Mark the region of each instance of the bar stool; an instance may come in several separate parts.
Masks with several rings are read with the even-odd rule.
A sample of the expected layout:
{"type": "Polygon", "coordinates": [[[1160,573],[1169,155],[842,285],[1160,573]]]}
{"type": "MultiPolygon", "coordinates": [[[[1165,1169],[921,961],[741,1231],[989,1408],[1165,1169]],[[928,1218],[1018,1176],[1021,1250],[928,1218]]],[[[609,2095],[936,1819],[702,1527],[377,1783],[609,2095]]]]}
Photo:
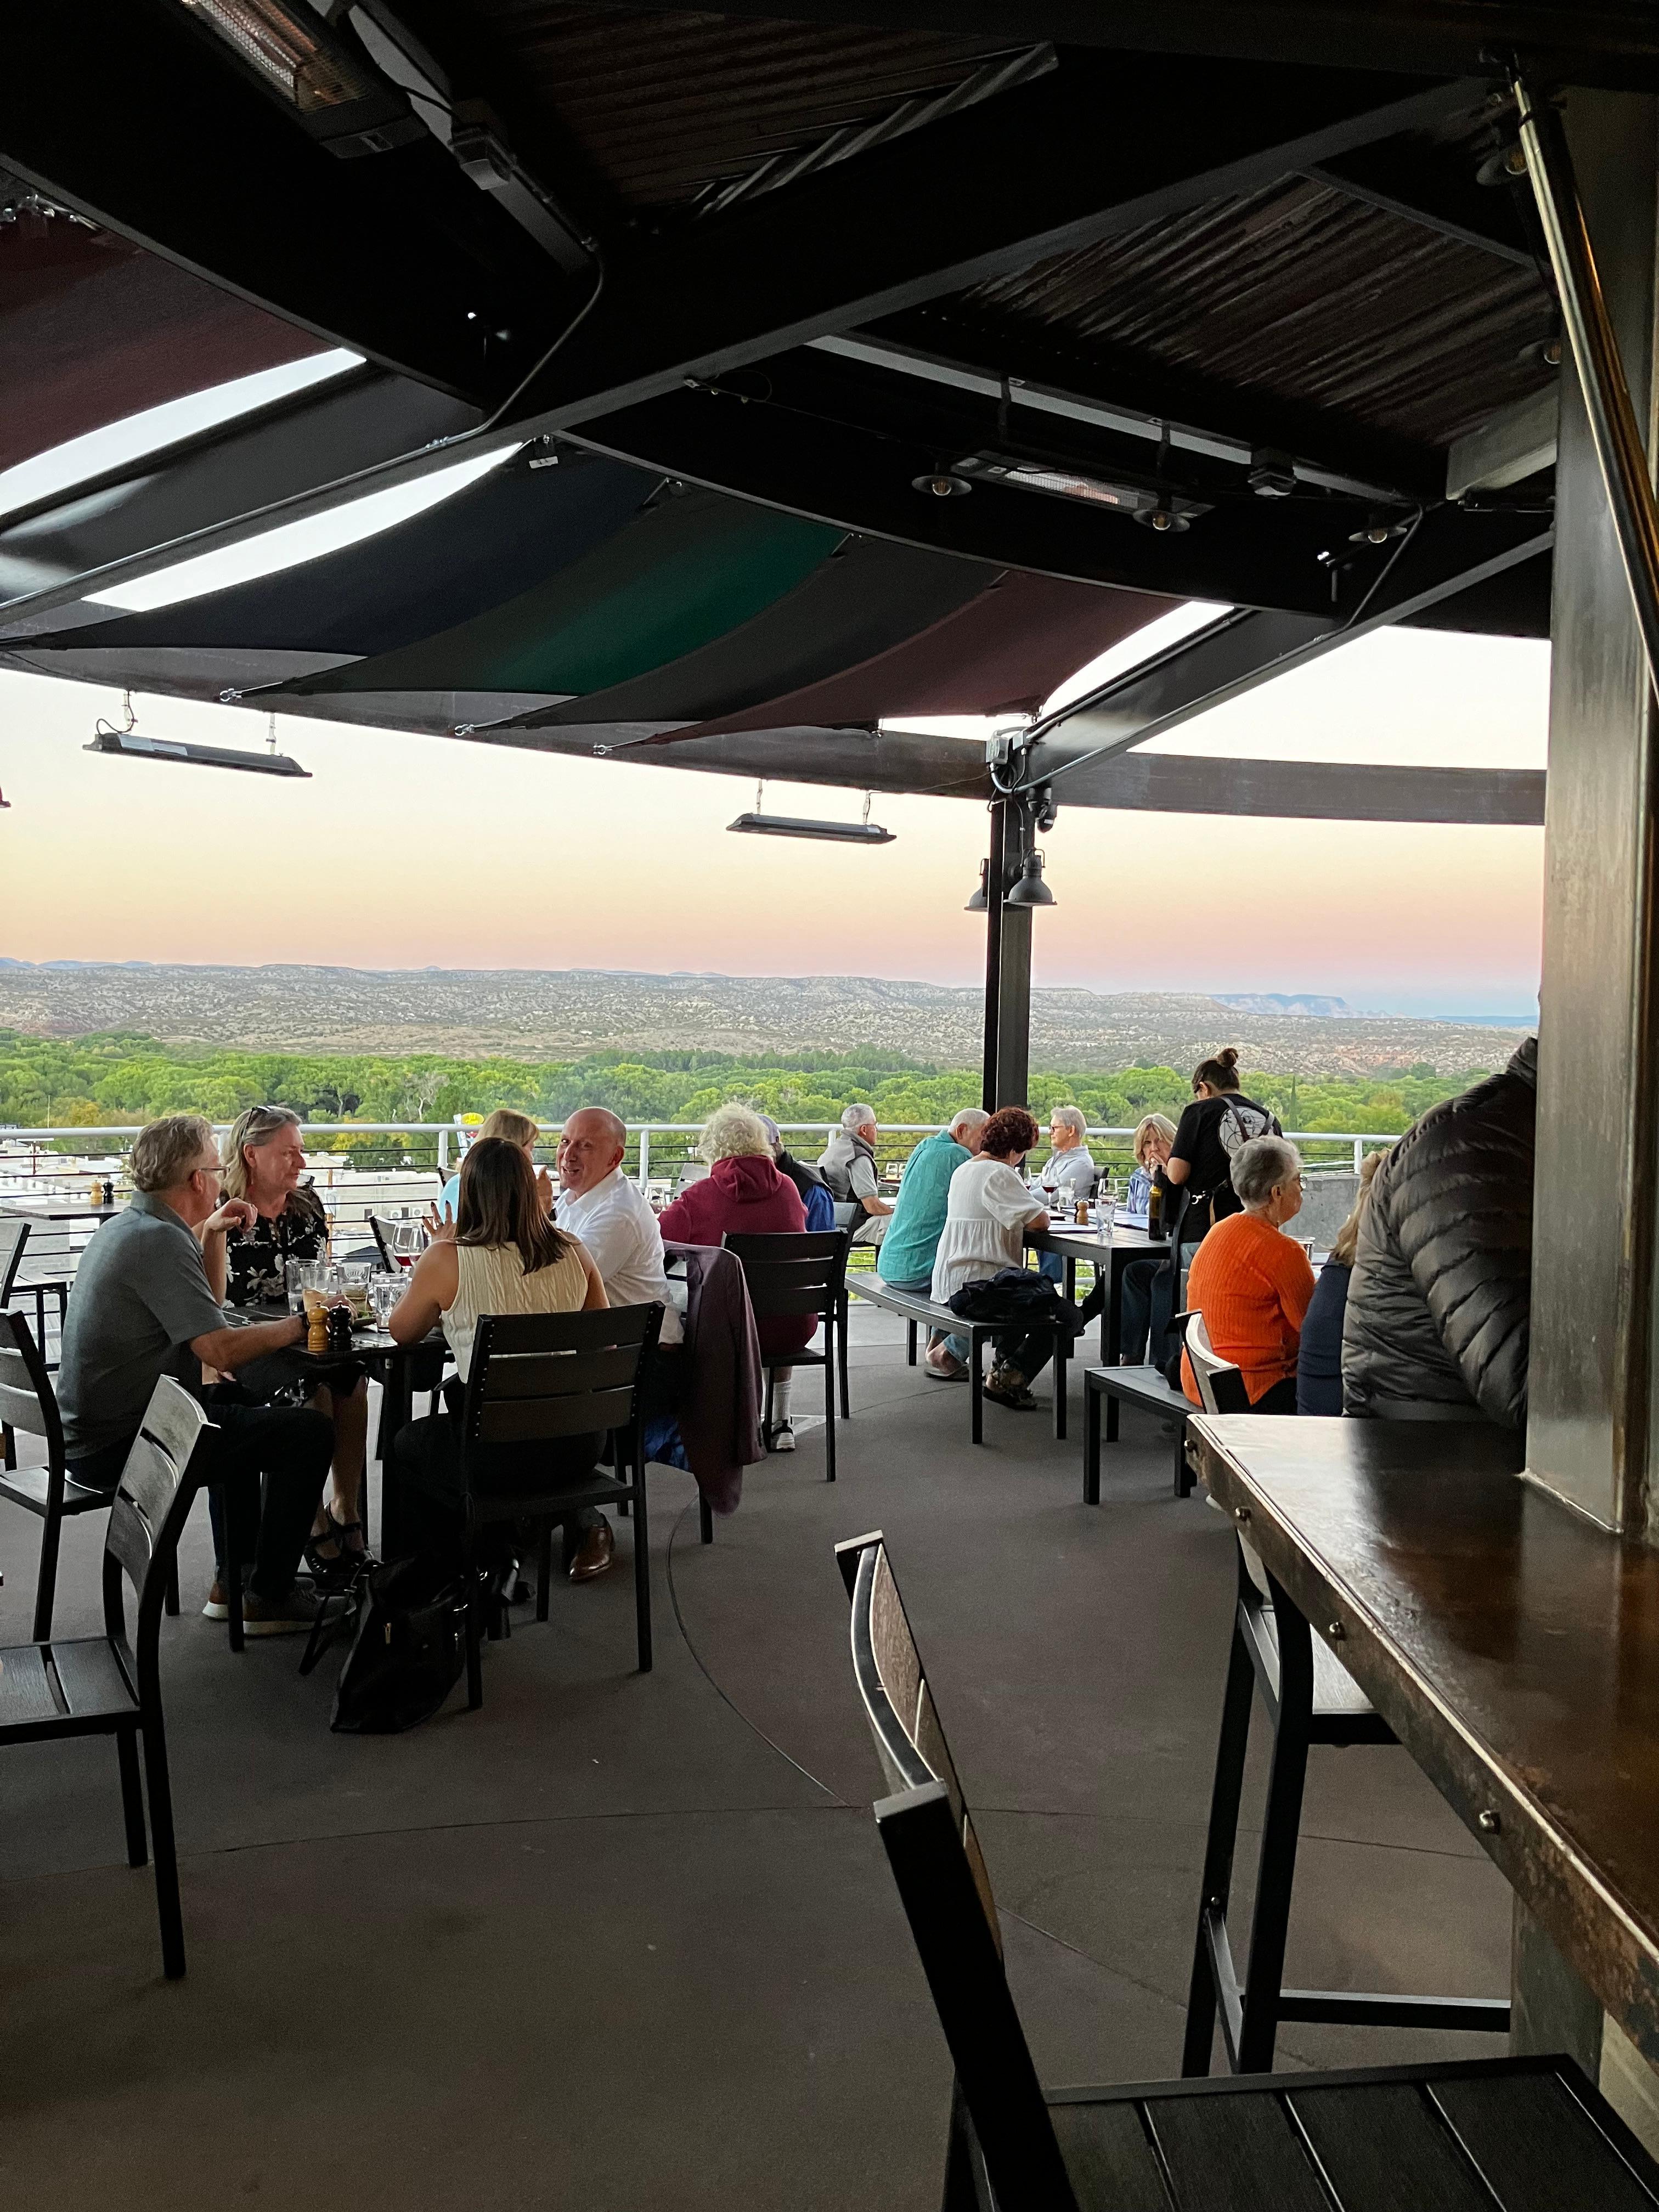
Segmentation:
{"type": "MultiPolygon", "coordinates": [[[[1208,2075],[1218,2012],[1230,2070],[1243,2075],[1271,2071],[1279,2021],[1509,2033],[1510,2008],[1507,2001],[1286,1989],[1282,1979],[1309,1747],[1397,1746],[1399,1740],[1345,1669],[1310,1633],[1310,1626],[1240,1533],[1238,1539],[1238,1586],[1206,1844],[1182,2058],[1182,2076],[1208,2075]],[[1273,1734],[1247,1968],[1242,1990],[1229,1936],[1227,1917],[1253,1700],[1259,1694],[1273,1734]]],[[[1188,1317],[1188,1347],[1206,1413],[1225,1411],[1227,1364],[1194,1342],[1196,1315],[1188,1317]]]]}

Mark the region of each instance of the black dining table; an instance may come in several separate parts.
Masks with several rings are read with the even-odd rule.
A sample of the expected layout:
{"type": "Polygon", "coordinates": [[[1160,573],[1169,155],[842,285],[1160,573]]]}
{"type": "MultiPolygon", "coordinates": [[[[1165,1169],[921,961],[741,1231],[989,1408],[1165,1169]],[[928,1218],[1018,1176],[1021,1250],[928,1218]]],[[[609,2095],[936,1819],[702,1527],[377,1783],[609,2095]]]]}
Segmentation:
{"type": "Polygon", "coordinates": [[[1120,1352],[1122,1273],[1133,1258],[1168,1254],[1168,1241],[1152,1242],[1145,1228],[1115,1224],[1110,1245],[1103,1244],[1094,1225],[1052,1223],[1047,1229],[1025,1231],[1025,1248],[1055,1255],[1064,1261],[1064,1293],[1068,1300],[1075,1299],[1077,1266],[1085,1262],[1109,1272],[1109,1292],[1100,1324],[1100,1357],[1105,1364],[1116,1364],[1120,1352]]]}

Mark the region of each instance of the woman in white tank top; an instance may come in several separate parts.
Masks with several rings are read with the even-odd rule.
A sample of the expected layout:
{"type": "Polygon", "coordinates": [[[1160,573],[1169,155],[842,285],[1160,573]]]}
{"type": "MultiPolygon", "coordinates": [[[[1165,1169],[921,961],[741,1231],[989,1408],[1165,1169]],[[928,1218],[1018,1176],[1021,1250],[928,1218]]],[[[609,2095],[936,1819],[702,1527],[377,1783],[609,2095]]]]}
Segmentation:
{"type": "MultiPolygon", "coordinates": [[[[596,1265],[580,1242],[556,1227],[541,1204],[533,1169],[522,1149],[502,1139],[475,1142],[463,1163],[456,1218],[443,1226],[412,1271],[404,1294],[388,1320],[388,1331],[400,1344],[417,1343],[441,1322],[464,1383],[468,1375],[477,1322],[483,1316],[600,1310],[609,1304],[596,1265]]],[[[447,1552],[458,1546],[464,1528],[465,1480],[458,1430],[447,1413],[410,1423],[396,1439],[397,1459],[404,1479],[406,1516],[417,1550],[447,1552]]],[[[537,1444],[525,1478],[540,1491],[585,1477],[592,1469],[604,1439],[594,1435],[537,1444]]],[[[594,1509],[583,1509],[570,1516],[584,1531],[583,1551],[610,1554],[610,1526],[594,1509]]]]}

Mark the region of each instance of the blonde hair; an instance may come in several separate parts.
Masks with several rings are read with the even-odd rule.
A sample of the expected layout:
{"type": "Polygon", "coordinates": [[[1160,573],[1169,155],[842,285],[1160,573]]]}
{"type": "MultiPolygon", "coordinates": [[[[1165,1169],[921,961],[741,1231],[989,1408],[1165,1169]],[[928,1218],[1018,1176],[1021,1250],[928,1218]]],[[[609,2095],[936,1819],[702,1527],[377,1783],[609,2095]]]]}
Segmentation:
{"type": "Polygon", "coordinates": [[[244,1149],[260,1149],[272,1142],[283,1128],[301,1126],[301,1115],[292,1109],[278,1106],[254,1106],[245,1109],[234,1123],[224,1139],[220,1156],[222,1188],[226,1197],[246,1200],[249,1188],[244,1149]]]}
{"type": "Polygon", "coordinates": [[[497,1138],[527,1150],[540,1139],[539,1127],[533,1118],[515,1109],[502,1108],[492,1110],[479,1127],[474,1143],[497,1138]]]}
{"type": "Polygon", "coordinates": [[[1369,1201],[1371,1185],[1386,1153],[1376,1151],[1363,1157],[1358,1172],[1359,1187],[1354,1205],[1333,1241],[1330,1255],[1331,1260],[1338,1264],[1352,1267],[1355,1259],[1359,1232],[1369,1201]]]}
{"type": "Polygon", "coordinates": [[[753,1109],[742,1104],[726,1103],[714,1109],[705,1124],[696,1146],[699,1156],[710,1165],[724,1158],[755,1156],[774,1158],[772,1144],[761,1116],[753,1109]]]}
{"type": "Polygon", "coordinates": [[[1133,1153],[1138,1165],[1145,1167],[1146,1162],[1144,1148],[1148,1134],[1156,1132],[1172,1146],[1176,1134],[1176,1126],[1168,1117],[1159,1113],[1152,1113],[1145,1116],[1136,1127],[1133,1139],[1133,1153]]]}

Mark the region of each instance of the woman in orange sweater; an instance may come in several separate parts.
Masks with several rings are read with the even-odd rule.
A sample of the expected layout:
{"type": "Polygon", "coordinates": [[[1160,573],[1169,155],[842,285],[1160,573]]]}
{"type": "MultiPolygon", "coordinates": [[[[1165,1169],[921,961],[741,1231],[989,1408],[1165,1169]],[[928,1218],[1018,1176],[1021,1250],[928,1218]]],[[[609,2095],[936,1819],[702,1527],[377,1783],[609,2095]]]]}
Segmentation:
{"type": "MultiPolygon", "coordinates": [[[[1232,1157],[1231,1182],[1243,1210],[1216,1224],[1200,1244],[1187,1281],[1187,1310],[1201,1313],[1215,1353],[1240,1368],[1254,1413],[1295,1414],[1297,1365],[1302,1323],[1316,1285],[1306,1254],[1280,1229],[1299,1212],[1302,1200],[1302,1162],[1295,1146],[1282,1137],[1263,1135],[1243,1144],[1232,1157]]],[[[1182,1388],[1193,1403],[1201,1402],[1189,1361],[1182,1353],[1182,1388]]]]}

